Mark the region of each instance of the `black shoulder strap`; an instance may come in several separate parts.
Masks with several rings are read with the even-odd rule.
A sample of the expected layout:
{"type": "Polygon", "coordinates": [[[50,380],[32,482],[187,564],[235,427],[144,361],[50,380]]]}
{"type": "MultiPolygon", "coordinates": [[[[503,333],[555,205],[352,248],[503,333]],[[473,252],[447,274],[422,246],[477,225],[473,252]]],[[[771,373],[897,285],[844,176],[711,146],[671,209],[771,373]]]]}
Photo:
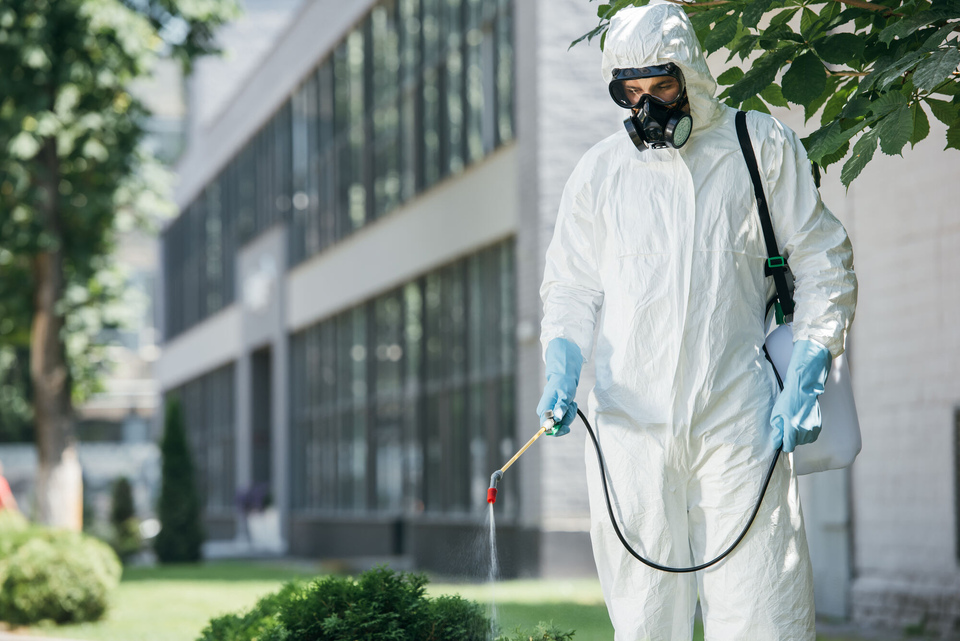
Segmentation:
{"type": "Polygon", "coordinates": [[[781,311],[783,316],[791,316],[794,311],[794,302],[789,290],[786,275],[788,268],[786,261],[780,254],[763,189],[761,177],[746,125],[746,112],[738,111],[735,118],[737,133],[742,153],[746,162],[753,183],[761,225],[769,258],[766,263],[765,274],[773,276],[777,291],[781,311]]]}

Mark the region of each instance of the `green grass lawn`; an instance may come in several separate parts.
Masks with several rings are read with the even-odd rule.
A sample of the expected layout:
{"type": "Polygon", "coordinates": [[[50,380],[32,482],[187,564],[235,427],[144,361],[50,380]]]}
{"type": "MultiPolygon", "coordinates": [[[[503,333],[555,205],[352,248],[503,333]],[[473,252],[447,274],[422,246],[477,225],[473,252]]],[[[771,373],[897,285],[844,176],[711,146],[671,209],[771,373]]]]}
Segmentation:
{"type": "MultiPolygon", "coordinates": [[[[201,565],[126,569],[120,586],[114,595],[110,610],[104,619],[95,623],[55,627],[39,626],[29,629],[29,633],[42,636],[101,641],[187,641],[195,639],[211,618],[226,613],[249,609],[261,596],[279,589],[285,581],[315,577],[320,573],[320,565],[250,562],[220,562],[201,565]]],[[[531,630],[538,622],[552,623],[564,630],[576,630],[577,641],[595,641],[612,640],[613,634],[597,580],[514,580],[501,582],[495,585],[462,583],[451,584],[433,583],[428,586],[428,595],[458,594],[488,607],[495,603],[501,630],[512,631],[518,626],[531,630]]],[[[854,641],[846,638],[818,636],[818,641],[854,641]]],[[[702,631],[698,623],[694,641],[703,641],[702,631]]]]}

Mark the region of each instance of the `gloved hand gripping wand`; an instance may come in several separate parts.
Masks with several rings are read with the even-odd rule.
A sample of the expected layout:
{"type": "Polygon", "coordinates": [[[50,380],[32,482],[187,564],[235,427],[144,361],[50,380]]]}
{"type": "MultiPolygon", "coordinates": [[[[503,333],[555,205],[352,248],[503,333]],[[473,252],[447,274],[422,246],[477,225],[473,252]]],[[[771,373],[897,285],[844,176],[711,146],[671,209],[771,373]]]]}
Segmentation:
{"type": "Polygon", "coordinates": [[[498,491],[497,486],[504,473],[533,443],[549,429],[552,429],[555,425],[552,411],[547,411],[545,421],[537,433],[501,468],[492,474],[487,495],[487,502],[493,504],[496,500],[498,491]]]}

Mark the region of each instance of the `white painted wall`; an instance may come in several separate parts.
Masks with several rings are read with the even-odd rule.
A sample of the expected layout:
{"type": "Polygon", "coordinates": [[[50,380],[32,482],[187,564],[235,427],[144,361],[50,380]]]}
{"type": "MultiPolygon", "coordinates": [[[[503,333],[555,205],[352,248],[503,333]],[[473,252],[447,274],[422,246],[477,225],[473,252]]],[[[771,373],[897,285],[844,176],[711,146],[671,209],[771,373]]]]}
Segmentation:
{"type": "Polygon", "coordinates": [[[241,350],[242,344],[241,310],[239,304],[235,303],[164,344],[160,357],[156,364],[155,371],[160,390],[168,390],[210,371],[235,359],[241,350]]]}
{"type": "Polygon", "coordinates": [[[960,313],[960,288],[956,276],[956,256],[960,241],[960,206],[957,201],[957,188],[960,183],[960,151],[943,149],[945,127],[931,117],[931,136],[901,158],[882,156],[872,162],[851,188],[852,226],[860,294],[851,362],[863,436],[863,450],[852,471],[855,502],[855,564],[860,577],[855,584],[855,608],[871,603],[884,588],[907,582],[912,590],[935,584],[942,593],[951,585],[960,599],[957,547],[957,517],[954,493],[958,471],[955,465],[954,412],[960,405],[960,336],[956,326],[960,313]]]}

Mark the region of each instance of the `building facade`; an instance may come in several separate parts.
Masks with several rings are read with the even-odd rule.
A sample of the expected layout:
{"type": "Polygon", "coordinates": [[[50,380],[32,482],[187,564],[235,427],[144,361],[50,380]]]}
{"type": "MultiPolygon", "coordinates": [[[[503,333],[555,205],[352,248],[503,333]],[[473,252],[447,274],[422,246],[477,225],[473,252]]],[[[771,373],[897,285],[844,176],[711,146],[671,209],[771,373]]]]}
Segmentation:
{"type": "MultiPolygon", "coordinates": [[[[485,516],[487,479],[536,431],[535,409],[542,387],[539,283],[563,185],[583,151],[621,127],[622,115],[599,80],[599,47],[568,44],[595,25],[595,7],[583,0],[364,0],[349,4],[318,0],[303,4],[273,49],[208,125],[196,128],[180,166],[179,217],[163,231],[162,319],[164,350],[157,369],[164,395],[183,404],[203,487],[208,532],[217,540],[243,537],[236,498],[256,487],[268,491],[278,513],[283,550],[310,556],[400,555],[422,568],[471,574],[469,555],[485,516]]],[[[910,623],[920,609],[928,621],[954,601],[958,582],[955,428],[959,345],[947,321],[960,302],[958,289],[950,286],[946,257],[960,221],[951,193],[960,165],[936,147],[943,134],[933,122],[931,138],[903,159],[879,159],[845,192],[833,170],[824,177],[823,197],[852,233],[862,301],[848,349],[864,436],[864,451],[852,469],[803,478],[804,509],[815,568],[818,610],[872,621],[897,594],[928,595],[887,623],[910,623]],[[896,300],[906,295],[928,295],[914,314],[896,300]],[[916,199],[922,196],[926,216],[915,223],[916,199]]],[[[593,573],[581,436],[538,442],[505,476],[496,508],[498,536],[506,574],[593,573]]],[[[803,134],[811,131],[800,115],[786,110],[775,114],[803,134]]],[[[588,365],[581,387],[593,385],[588,365]]],[[[726,62],[710,59],[716,73],[726,62]]]]}

